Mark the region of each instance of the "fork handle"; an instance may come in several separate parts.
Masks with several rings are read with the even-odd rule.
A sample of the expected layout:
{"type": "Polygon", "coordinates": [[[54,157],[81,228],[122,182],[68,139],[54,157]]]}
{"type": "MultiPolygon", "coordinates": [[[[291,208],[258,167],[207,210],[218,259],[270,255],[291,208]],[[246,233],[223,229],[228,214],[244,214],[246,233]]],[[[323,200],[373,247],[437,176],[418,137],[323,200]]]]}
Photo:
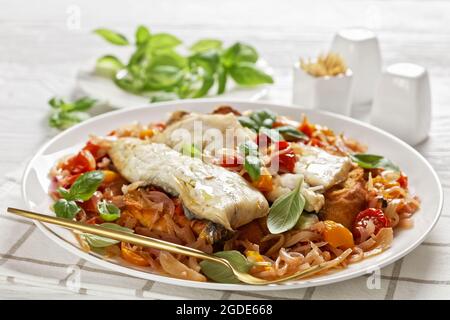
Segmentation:
{"type": "Polygon", "coordinates": [[[157,239],[131,233],[105,228],[100,226],[92,225],[52,216],[45,215],[30,211],[21,209],[8,207],[7,212],[30,219],[52,224],[58,225],[65,228],[105,237],[116,240],[161,250],[167,251],[172,253],[184,255],[219,263],[229,267],[228,261],[224,259],[208,254],[200,250],[157,239]]]}

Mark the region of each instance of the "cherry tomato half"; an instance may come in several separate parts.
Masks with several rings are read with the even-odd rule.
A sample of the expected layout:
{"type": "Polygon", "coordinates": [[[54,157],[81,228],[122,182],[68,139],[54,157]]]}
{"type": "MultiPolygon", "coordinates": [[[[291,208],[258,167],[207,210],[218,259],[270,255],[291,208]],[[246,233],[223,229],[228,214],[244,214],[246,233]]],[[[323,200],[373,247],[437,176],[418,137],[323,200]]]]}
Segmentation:
{"type": "Polygon", "coordinates": [[[62,170],[68,170],[72,174],[85,173],[83,172],[91,171],[96,169],[96,161],[94,157],[89,150],[81,150],[79,153],[65,161],[62,165],[62,170]]]}
{"type": "Polygon", "coordinates": [[[295,169],[295,164],[297,160],[295,154],[293,150],[290,146],[290,143],[286,141],[279,141],[275,143],[275,150],[281,151],[277,154],[278,158],[278,172],[282,173],[286,173],[288,172],[293,173],[295,169]]]}
{"type": "Polygon", "coordinates": [[[302,123],[299,127],[298,129],[309,137],[311,138],[315,130],[315,126],[313,124],[309,123],[309,121],[305,118],[302,123]]]}
{"type": "Polygon", "coordinates": [[[103,153],[99,150],[102,148],[98,145],[90,141],[89,140],[83,149],[84,150],[89,151],[96,160],[98,160],[104,156],[106,154],[101,154],[103,153]]]}
{"type": "Polygon", "coordinates": [[[404,189],[408,188],[408,177],[402,174],[401,174],[399,178],[397,180],[398,184],[399,182],[400,187],[404,188],[404,189]]]}
{"type": "Polygon", "coordinates": [[[375,226],[374,234],[376,234],[381,230],[379,229],[385,228],[390,226],[390,221],[386,216],[381,209],[369,208],[360,212],[356,217],[354,221],[353,229],[353,233],[357,239],[360,237],[360,233],[357,227],[366,227],[369,220],[371,220],[375,226]]]}

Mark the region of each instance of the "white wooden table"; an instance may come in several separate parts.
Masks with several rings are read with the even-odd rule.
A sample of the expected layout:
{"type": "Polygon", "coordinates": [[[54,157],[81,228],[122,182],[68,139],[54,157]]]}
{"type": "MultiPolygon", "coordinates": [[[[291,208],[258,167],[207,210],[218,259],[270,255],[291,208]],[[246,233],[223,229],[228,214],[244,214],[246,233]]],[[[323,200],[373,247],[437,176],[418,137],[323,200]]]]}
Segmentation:
{"type": "MultiPolygon", "coordinates": [[[[269,98],[277,102],[290,103],[291,66],[299,56],[312,56],[327,50],[334,32],[342,27],[357,26],[369,27],[378,33],[385,65],[402,61],[414,62],[427,67],[431,75],[433,104],[433,120],[429,140],[416,147],[431,163],[439,174],[446,194],[450,191],[450,30],[450,1],[401,1],[274,1],[262,0],[192,1],[174,0],[168,1],[44,0],[38,1],[16,0],[0,0],[0,173],[0,186],[8,181],[4,174],[14,170],[25,161],[47,140],[56,133],[47,127],[48,99],[55,95],[68,96],[72,91],[77,68],[85,65],[108,50],[108,46],[91,34],[91,30],[101,26],[119,30],[131,36],[137,24],[145,24],[155,31],[167,31],[177,35],[188,43],[204,37],[220,38],[227,42],[242,40],[253,44],[275,69],[276,83],[271,90],[269,98]],[[73,24],[70,16],[80,10],[80,25],[73,24]]],[[[70,292],[35,288],[2,282],[0,286],[0,298],[90,298],[70,292]]],[[[450,216],[450,207],[445,203],[443,215],[450,216]]]]}

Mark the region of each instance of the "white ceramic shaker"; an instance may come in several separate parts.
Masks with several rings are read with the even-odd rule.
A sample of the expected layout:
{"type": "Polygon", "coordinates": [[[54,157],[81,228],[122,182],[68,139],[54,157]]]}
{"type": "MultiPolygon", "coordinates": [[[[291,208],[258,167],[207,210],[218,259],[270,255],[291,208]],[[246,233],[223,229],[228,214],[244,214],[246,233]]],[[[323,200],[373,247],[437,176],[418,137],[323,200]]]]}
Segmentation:
{"type": "Polygon", "coordinates": [[[369,104],[372,100],[376,85],[381,73],[382,65],[382,60],[378,40],[374,32],[364,28],[349,28],[338,31],[333,40],[330,51],[341,55],[347,65],[353,71],[353,91],[351,104],[354,106],[369,104]]]}
{"type": "Polygon", "coordinates": [[[428,73],[424,67],[415,64],[407,63],[399,63],[388,66],[382,74],[380,81],[375,94],[370,117],[370,123],[395,135],[411,145],[415,145],[421,142],[428,136],[431,120],[431,99],[429,79],[428,73]]]}

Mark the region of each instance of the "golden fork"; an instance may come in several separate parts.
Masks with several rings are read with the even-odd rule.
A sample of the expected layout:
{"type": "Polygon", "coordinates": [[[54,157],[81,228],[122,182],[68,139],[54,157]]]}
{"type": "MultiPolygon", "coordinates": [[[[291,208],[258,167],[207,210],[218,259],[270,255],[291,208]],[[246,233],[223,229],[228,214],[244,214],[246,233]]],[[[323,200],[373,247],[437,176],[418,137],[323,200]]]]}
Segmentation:
{"type": "Polygon", "coordinates": [[[167,251],[172,253],[184,255],[221,264],[230,269],[239,281],[249,284],[262,285],[281,283],[285,281],[304,278],[325,270],[337,265],[344,261],[345,259],[353,250],[348,249],[342,254],[333,260],[322,263],[288,276],[275,280],[266,280],[255,277],[247,273],[241,272],[235,269],[228,260],[212,255],[208,254],[196,249],[161,240],[116,230],[105,228],[100,226],[92,225],[56,217],[41,214],[25,210],[8,207],[7,212],[27,218],[61,226],[65,228],[105,237],[141,246],[167,251]]]}

